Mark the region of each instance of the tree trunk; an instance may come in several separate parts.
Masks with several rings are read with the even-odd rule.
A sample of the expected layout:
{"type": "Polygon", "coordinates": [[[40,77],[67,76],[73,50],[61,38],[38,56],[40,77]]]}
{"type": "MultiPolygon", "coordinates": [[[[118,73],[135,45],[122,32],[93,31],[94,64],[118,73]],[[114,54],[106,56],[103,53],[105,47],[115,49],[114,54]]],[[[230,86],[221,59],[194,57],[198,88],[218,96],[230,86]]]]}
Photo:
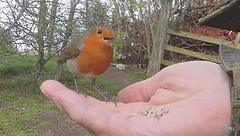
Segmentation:
{"type": "MultiPolygon", "coordinates": [[[[46,62],[45,63],[44,57],[39,57],[38,61],[37,61],[34,71],[35,71],[34,75],[35,73],[33,80],[33,90],[35,90],[37,86],[39,80],[42,72],[43,70],[43,68],[46,62]]],[[[37,55],[40,56],[44,54],[42,54],[37,55]]]]}
{"type": "Polygon", "coordinates": [[[33,80],[33,89],[36,89],[37,85],[37,83],[39,79],[45,63],[46,63],[44,59],[44,37],[46,29],[46,15],[47,9],[46,0],[41,0],[40,3],[39,15],[38,26],[37,38],[38,50],[38,59],[37,63],[35,67],[35,74],[33,80]]]}
{"type": "Polygon", "coordinates": [[[48,50],[47,54],[48,52],[47,56],[48,58],[51,57],[52,53],[52,48],[54,40],[54,39],[55,23],[57,10],[58,4],[58,0],[53,0],[52,2],[51,13],[49,21],[49,26],[47,36],[48,34],[47,40],[48,50]]]}
{"type": "Polygon", "coordinates": [[[57,68],[55,76],[55,80],[59,81],[62,74],[63,68],[63,66],[65,62],[63,61],[59,62],[58,63],[57,68]]]}
{"type": "MultiPolygon", "coordinates": [[[[122,44],[121,41],[122,40],[119,41],[118,39],[121,39],[121,34],[122,30],[121,30],[123,26],[122,25],[122,18],[121,18],[119,6],[116,0],[112,0],[113,4],[115,8],[115,12],[117,16],[117,17],[112,18],[116,21],[117,25],[117,34],[118,32],[116,40],[118,44],[122,44]]],[[[113,56],[113,61],[114,63],[118,61],[117,60],[116,55],[113,56]]],[[[114,47],[113,45],[114,51],[114,55],[117,51],[117,47],[114,47]]]]}
{"type": "MultiPolygon", "coordinates": [[[[69,39],[72,33],[73,24],[73,20],[75,12],[76,7],[78,3],[76,0],[71,0],[71,7],[69,16],[67,24],[68,24],[66,30],[66,31],[63,43],[63,47],[66,47],[69,41],[69,39]]],[[[62,74],[63,66],[65,62],[60,61],[59,63],[58,61],[57,68],[55,76],[55,80],[60,80],[61,74],[62,74]]]]}
{"type": "Polygon", "coordinates": [[[166,35],[167,27],[168,29],[168,24],[171,13],[172,5],[172,1],[170,0],[161,0],[161,8],[159,16],[156,20],[152,20],[154,21],[150,24],[151,29],[152,41],[152,48],[151,52],[147,69],[147,76],[149,77],[157,73],[160,69],[161,64],[161,60],[163,56],[163,52],[166,35]]]}

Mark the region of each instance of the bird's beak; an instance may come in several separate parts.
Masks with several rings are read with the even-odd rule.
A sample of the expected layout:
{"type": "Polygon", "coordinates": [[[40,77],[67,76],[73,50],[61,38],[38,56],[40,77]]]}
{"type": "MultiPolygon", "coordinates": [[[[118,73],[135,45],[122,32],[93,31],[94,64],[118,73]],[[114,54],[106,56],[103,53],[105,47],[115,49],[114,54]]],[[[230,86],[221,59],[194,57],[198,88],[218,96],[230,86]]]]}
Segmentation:
{"type": "Polygon", "coordinates": [[[115,38],[115,36],[108,36],[104,37],[104,40],[114,40],[115,38]]]}
{"type": "Polygon", "coordinates": [[[103,38],[106,44],[107,44],[112,47],[113,42],[115,38],[115,36],[107,36],[103,38]]]}

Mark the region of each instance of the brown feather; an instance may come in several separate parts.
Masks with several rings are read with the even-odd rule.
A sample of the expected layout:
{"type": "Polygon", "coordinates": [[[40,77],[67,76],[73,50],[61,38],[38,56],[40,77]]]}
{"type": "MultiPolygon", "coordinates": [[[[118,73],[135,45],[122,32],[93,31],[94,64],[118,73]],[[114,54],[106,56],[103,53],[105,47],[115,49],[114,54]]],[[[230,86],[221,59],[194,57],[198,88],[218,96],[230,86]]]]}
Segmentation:
{"type": "Polygon", "coordinates": [[[85,39],[85,35],[82,36],[78,38],[68,47],[62,52],[58,60],[58,62],[65,62],[69,59],[73,59],[77,57],[81,52],[82,48],[83,48],[85,39]]]}

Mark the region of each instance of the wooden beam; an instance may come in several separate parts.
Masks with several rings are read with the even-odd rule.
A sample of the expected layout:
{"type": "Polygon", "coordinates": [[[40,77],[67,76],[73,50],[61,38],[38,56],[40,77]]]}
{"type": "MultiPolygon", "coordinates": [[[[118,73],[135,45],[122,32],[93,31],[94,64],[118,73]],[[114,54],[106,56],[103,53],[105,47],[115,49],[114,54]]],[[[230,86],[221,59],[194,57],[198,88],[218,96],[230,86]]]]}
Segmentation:
{"type": "Polygon", "coordinates": [[[218,63],[221,63],[219,56],[213,56],[209,55],[196,52],[181,48],[170,45],[165,44],[167,45],[164,46],[165,50],[166,50],[182,54],[187,55],[192,57],[196,57],[197,58],[206,60],[218,63]]]}
{"type": "Polygon", "coordinates": [[[170,61],[163,59],[161,60],[161,64],[162,64],[166,66],[169,66],[175,64],[176,64],[176,62],[170,61]]]}
{"type": "Polygon", "coordinates": [[[237,47],[230,41],[228,41],[224,39],[219,39],[211,37],[198,34],[196,34],[188,32],[181,31],[177,32],[176,31],[172,29],[168,29],[167,33],[173,35],[184,37],[193,39],[202,41],[215,44],[219,45],[223,45],[222,44],[229,47],[234,48],[240,49],[240,46],[237,46],[237,47]]]}

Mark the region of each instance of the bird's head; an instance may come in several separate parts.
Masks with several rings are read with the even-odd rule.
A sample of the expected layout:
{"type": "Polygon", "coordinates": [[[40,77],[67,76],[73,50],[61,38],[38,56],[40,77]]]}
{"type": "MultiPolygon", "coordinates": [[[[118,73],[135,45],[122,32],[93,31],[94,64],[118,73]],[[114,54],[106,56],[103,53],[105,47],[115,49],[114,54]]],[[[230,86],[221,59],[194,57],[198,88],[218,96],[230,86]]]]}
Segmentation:
{"type": "Polygon", "coordinates": [[[104,44],[112,47],[114,39],[115,39],[115,35],[116,35],[115,31],[111,29],[103,27],[97,27],[93,28],[90,32],[89,37],[93,37],[90,39],[93,40],[99,43],[103,43],[104,44]]]}

